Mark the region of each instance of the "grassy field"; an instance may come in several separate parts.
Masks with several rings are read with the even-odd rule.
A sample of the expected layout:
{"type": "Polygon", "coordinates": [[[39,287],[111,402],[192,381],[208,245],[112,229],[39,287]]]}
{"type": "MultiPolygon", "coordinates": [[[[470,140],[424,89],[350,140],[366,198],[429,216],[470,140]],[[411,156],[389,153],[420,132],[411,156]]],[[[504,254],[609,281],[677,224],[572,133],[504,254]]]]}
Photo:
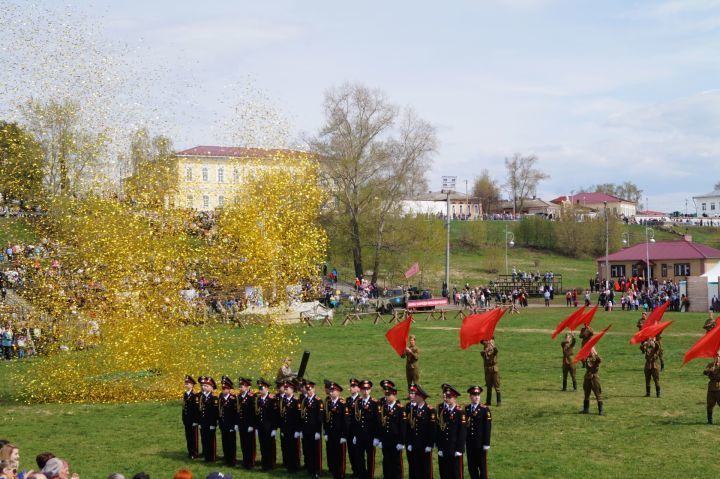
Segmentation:
{"type": "Polygon", "coordinates": [[[0,218],[0,245],[4,249],[9,242],[12,243],[26,242],[31,243],[37,239],[31,228],[29,226],[26,219],[22,218],[0,218]]]}
{"type": "MultiPolygon", "coordinates": [[[[561,356],[559,340],[550,340],[550,331],[569,311],[563,308],[533,308],[511,317],[503,317],[497,331],[503,392],[503,407],[493,409],[493,433],[489,467],[494,478],[543,477],[561,478],[585,476],[599,478],[709,477],[716,461],[715,447],[720,426],[706,426],[705,407],[706,381],[702,371],[707,361],[698,360],[681,369],[682,355],[700,335],[705,315],[669,313],[665,317],[676,320],[664,337],[666,368],[662,374],[663,398],[644,398],[643,358],[636,346],[628,345],[638,314],[623,312],[599,312],[593,324],[597,331],[612,322],[613,328],[597,347],[604,361],[601,370],[606,416],[577,414],[582,404],[582,392],[561,392],[561,356]]],[[[174,470],[187,466],[200,478],[212,470],[228,470],[220,465],[213,467],[185,461],[179,402],[120,405],[18,405],[12,402],[13,386],[8,380],[10,369],[23,366],[1,362],[0,367],[0,399],[3,403],[0,436],[20,445],[23,469],[30,467],[36,453],[49,450],[68,459],[83,478],[101,478],[116,470],[129,474],[145,469],[155,478],[170,477],[174,470]]],[[[308,374],[315,379],[329,378],[343,383],[351,376],[368,377],[376,382],[387,376],[404,385],[404,362],[397,357],[383,337],[388,325],[373,325],[367,322],[343,326],[308,328],[302,336],[302,348],[312,352],[308,374]]],[[[463,392],[469,385],[483,381],[482,363],[477,346],[461,352],[458,345],[459,320],[429,321],[419,318],[413,326],[421,352],[421,382],[432,395],[430,403],[440,402],[440,383],[450,382],[463,392]]],[[[223,328],[218,332],[238,346],[242,345],[244,330],[223,328]]],[[[272,474],[235,470],[234,477],[284,477],[280,470],[272,474]]],[[[226,371],[235,377],[245,371],[226,371]]],[[[598,411],[592,402],[591,412],[598,411]]]]}

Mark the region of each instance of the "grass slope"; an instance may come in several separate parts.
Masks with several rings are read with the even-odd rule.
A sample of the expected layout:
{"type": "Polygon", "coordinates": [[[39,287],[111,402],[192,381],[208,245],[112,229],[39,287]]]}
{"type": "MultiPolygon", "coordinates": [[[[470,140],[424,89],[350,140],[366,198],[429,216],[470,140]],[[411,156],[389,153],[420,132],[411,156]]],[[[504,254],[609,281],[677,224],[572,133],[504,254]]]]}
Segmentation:
{"type": "MultiPolygon", "coordinates": [[[[601,374],[607,416],[580,415],[582,392],[561,392],[561,357],[559,340],[550,341],[550,331],[569,311],[562,308],[535,308],[501,320],[497,334],[503,391],[503,407],[493,409],[493,432],[490,466],[494,478],[541,477],[579,477],[586,474],[598,478],[708,477],[710,465],[716,463],[715,444],[720,426],[705,425],[706,380],[702,374],[706,361],[698,360],[681,369],[683,353],[700,336],[704,315],[668,313],[665,318],[675,319],[665,338],[666,369],[662,375],[663,398],[644,398],[643,358],[636,346],[628,345],[638,314],[622,312],[599,312],[593,324],[596,331],[613,322],[613,329],[597,346],[604,361],[601,374]]],[[[212,470],[227,470],[221,465],[210,467],[198,462],[189,464],[185,459],[179,402],[123,405],[17,405],[10,402],[13,385],[8,382],[10,370],[18,364],[0,363],[0,399],[4,406],[0,426],[0,435],[20,445],[23,469],[29,467],[35,454],[47,449],[69,459],[73,468],[86,478],[104,477],[113,470],[128,473],[146,470],[154,477],[169,477],[174,470],[187,466],[200,478],[212,470]]],[[[327,377],[344,383],[350,376],[369,377],[376,382],[387,376],[404,386],[404,362],[398,358],[382,337],[389,325],[373,325],[367,322],[343,326],[309,328],[302,337],[302,348],[312,352],[308,375],[317,380],[327,377]]],[[[432,395],[433,405],[440,401],[439,384],[449,381],[463,392],[469,385],[483,382],[482,363],[477,346],[462,352],[458,346],[459,320],[429,321],[419,318],[413,326],[421,351],[421,382],[432,395]]],[[[246,336],[242,330],[221,328],[218,332],[237,345],[239,355],[246,336]]],[[[234,477],[270,477],[266,473],[235,470],[234,477]]],[[[245,371],[228,371],[233,377],[245,371]]],[[[272,477],[284,477],[279,470],[272,477]]]]}

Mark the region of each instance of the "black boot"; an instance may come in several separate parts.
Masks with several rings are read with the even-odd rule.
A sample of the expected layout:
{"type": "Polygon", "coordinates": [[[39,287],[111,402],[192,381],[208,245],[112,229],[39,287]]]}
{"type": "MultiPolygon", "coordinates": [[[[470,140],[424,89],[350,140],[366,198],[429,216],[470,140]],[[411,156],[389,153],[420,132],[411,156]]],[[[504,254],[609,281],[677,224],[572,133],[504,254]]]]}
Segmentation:
{"type": "Polygon", "coordinates": [[[567,379],[565,378],[563,378],[562,389],[562,391],[567,391],[567,379]]]}
{"type": "Polygon", "coordinates": [[[659,398],[661,397],[661,389],[658,385],[658,387],[656,387],[656,397],[659,398]]]}
{"type": "Polygon", "coordinates": [[[491,405],[492,389],[490,388],[489,387],[486,396],[486,403],[487,405],[491,405]]]}
{"type": "Polygon", "coordinates": [[[577,390],[577,384],[576,380],[573,380],[573,392],[576,392],[577,390]]]}
{"type": "Polygon", "coordinates": [[[583,410],[580,412],[583,414],[589,414],[589,400],[584,400],[583,403],[583,410]]]}
{"type": "Polygon", "coordinates": [[[664,365],[664,361],[665,360],[661,359],[661,372],[664,371],[665,363],[664,365]]]}
{"type": "Polygon", "coordinates": [[[646,385],[646,393],[645,397],[650,397],[650,385],[646,385]]]}
{"type": "Polygon", "coordinates": [[[707,411],[707,420],[708,424],[713,424],[713,411],[709,410],[711,411],[707,411]]]}
{"type": "Polygon", "coordinates": [[[501,395],[500,391],[496,391],[496,406],[499,407],[501,406],[501,395]]]}
{"type": "Polygon", "coordinates": [[[599,401],[598,404],[598,414],[599,416],[603,416],[604,414],[603,409],[603,405],[602,401],[599,401]]]}

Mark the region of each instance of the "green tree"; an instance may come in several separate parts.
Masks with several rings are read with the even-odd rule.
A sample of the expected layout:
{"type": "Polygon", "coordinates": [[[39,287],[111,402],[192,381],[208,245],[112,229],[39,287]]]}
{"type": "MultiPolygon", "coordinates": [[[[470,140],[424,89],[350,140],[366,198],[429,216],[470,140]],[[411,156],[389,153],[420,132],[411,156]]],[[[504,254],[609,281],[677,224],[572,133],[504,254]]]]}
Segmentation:
{"type": "Polygon", "coordinates": [[[36,200],[41,196],[43,173],[42,166],[42,154],[39,145],[29,133],[15,123],[0,122],[0,193],[4,201],[15,199],[27,202],[36,200]]]}
{"type": "Polygon", "coordinates": [[[165,206],[167,200],[177,191],[178,179],[177,161],[173,151],[172,142],[168,137],[161,135],[151,137],[145,128],[141,128],[134,133],[131,141],[129,155],[130,167],[133,174],[124,180],[124,191],[129,199],[146,208],[161,208],[165,206]]]}
{"type": "Polygon", "coordinates": [[[496,181],[492,178],[491,178],[488,169],[483,169],[479,177],[476,178],[473,185],[473,196],[479,198],[482,206],[482,211],[486,214],[491,212],[500,199],[500,188],[496,181]]]}

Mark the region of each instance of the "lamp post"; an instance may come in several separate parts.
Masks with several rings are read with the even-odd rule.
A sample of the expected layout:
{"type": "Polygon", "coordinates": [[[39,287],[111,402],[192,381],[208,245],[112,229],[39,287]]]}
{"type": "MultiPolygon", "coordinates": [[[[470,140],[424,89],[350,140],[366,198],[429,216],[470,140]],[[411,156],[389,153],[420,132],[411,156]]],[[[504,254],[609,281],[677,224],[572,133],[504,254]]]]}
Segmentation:
{"type": "Polygon", "coordinates": [[[450,202],[449,198],[455,187],[457,178],[456,176],[442,176],[442,186],[441,193],[446,193],[446,227],[447,231],[446,238],[446,250],[445,281],[445,285],[449,292],[450,258],[450,202]]]}
{"type": "Polygon", "coordinates": [[[646,243],[646,290],[649,291],[650,277],[649,251],[649,243],[655,243],[654,234],[654,230],[649,227],[645,227],[646,243]]]}
{"type": "Polygon", "coordinates": [[[609,260],[608,258],[609,254],[609,222],[607,206],[607,201],[604,201],[605,231],[605,277],[606,289],[610,288],[610,283],[609,260]]]}
{"type": "Polygon", "coordinates": [[[505,227],[505,263],[506,275],[509,274],[508,263],[508,247],[513,247],[515,243],[514,242],[514,235],[512,231],[508,231],[507,221],[505,227]]]}

